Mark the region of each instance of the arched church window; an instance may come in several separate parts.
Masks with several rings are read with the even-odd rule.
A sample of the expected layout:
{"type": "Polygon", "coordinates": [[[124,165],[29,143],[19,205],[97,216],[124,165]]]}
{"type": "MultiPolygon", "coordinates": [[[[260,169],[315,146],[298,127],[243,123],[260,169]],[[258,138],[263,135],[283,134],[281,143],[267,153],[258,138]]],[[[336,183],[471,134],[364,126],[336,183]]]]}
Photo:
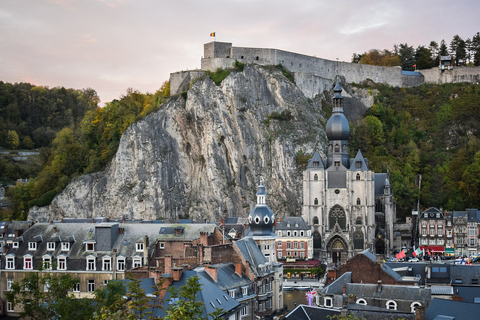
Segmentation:
{"type": "Polygon", "coordinates": [[[330,211],[329,218],[329,227],[330,229],[334,228],[335,224],[338,224],[341,229],[344,230],[346,229],[346,217],[344,209],[340,206],[339,205],[335,205],[330,211]]]}
{"type": "Polygon", "coordinates": [[[360,179],[360,175],[358,172],[356,175],[356,180],[359,181],[360,179]]]}
{"type": "Polygon", "coordinates": [[[318,225],[319,224],[319,220],[317,216],[316,215],[313,219],[313,221],[314,225],[318,225]]]}
{"type": "Polygon", "coordinates": [[[314,176],[314,181],[318,181],[318,176],[316,173],[314,176]]]}
{"type": "Polygon", "coordinates": [[[318,198],[315,198],[314,201],[314,205],[318,205],[318,198]]]}
{"type": "Polygon", "coordinates": [[[356,230],[354,234],[354,249],[364,249],[364,239],[363,234],[361,230],[356,230]]]}
{"type": "Polygon", "coordinates": [[[360,198],[357,198],[357,205],[360,205],[361,203],[361,202],[360,198]]]}
{"type": "Polygon", "coordinates": [[[340,151],[340,147],[337,143],[335,146],[335,152],[339,152],[340,151]]]}

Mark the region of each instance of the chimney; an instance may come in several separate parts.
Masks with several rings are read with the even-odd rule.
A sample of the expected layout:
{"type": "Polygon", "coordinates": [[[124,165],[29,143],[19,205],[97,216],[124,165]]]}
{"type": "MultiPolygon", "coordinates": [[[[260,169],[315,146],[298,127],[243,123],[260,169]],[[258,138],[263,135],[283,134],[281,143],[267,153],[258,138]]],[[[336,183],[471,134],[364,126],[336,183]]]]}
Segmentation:
{"type": "Polygon", "coordinates": [[[148,252],[149,240],[147,235],[145,235],[144,238],[143,254],[144,256],[144,266],[148,266],[148,252]]]}
{"type": "Polygon", "coordinates": [[[55,227],[57,226],[53,227],[53,233],[56,233],[57,231],[57,227],[55,227]]]}
{"type": "Polygon", "coordinates": [[[165,268],[165,272],[163,273],[171,273],[172,271],[172,255],[165,255],[164,266],[165,268]]]}
{"type": "Polygon", "coordinates": [[[205,270],[212,278],[216,283],[218,280],[218,272],[217,268],[211,267],[209,266],[205,266],[205,270]]]}
{"type": "Polygon", "coordinates": [[[177,267],[170,269],[172,270],[171,273],[173,281],[179,281],[182,275],[183,269],[182,267],[177,267]]]}
{"type": "Polygon", "coordinates": [[[61,219],[61,223],[65,222],[63,220],[63,216],[61,219]]]}
{"type": "Polygon", "coordinates": [[[95,221],[93,217],[91,220],[91,223],[94,223],[95,221]]]}
{"type": "Polygon", "coordinates": [[[118,234],[124,234],[125,229],[123,228],[118,228],[118,234]]]}
{"type": "Polygon", "coordinates": [[[122,223],[125,223],[125,217],[122,218],[122,223]]]}
{"type": "Polygon", "coordinates": [[[242,264],[240,263],[235,263],[235,271],[241,278],[242,274],[242,264]]]}
{"type": "Polygon", "coordinates": [[[179,227],[175,227],[174,230],[174,235],[177,236],[181,236],[183,234],[184,228],[180,226],[179,227]]]}
{"type": "Polygon", "coordinates": [[[381,292],[382,290],[382,282],[383,281],[379,280],[377,282],[377,292],[381,292]]]}
{"type": "Polygon", "coordinates": [[[426,310],[427,309],[423,306],[416,306],[415,309],[415,320],[425,320],[426,318],[426,314],[425,316],[426,310]]]}
{"type": "Polygon", "coordinates": [[[207,232],[200,232],[200,243],[205,246],[208,246],[208,236],[207,232]]]}
{"type": "Polygon", "coordinates": [[[343,290],[342,292],[345,296],[346,292],[346,284],[343,285],[343,290]]]}

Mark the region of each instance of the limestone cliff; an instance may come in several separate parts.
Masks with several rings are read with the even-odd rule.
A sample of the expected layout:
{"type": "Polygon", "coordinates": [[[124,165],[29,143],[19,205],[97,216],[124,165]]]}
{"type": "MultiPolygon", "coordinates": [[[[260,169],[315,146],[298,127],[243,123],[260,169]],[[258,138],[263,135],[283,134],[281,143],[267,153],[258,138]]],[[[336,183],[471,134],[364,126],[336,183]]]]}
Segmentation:
{"type": "Polygon", "coordinates": [[[174,96],[157,111],[130,126],[124,133],[115,157],[104,171],[76,178],[52,201],[51,206],[31,209],[29,218],[35,220],[50,220],[68,217],[88,218],[98,216],[152,219],[173,218],[187,215],[195,219],[218,219],[224,216],[246,216],[256,201],[255,193],[259,177],[263,175],[268,194],[267,203],[277,215],[282,216],[301,212],[302,170],[297,167],[296,156],[299,149],[309,154],[316,148],[323,150],[325,139],[324,127],[325,121],[320,95],[315,101],[306,98],[303,93],[276,68],[251,65],[246,65],[243,72],[233,72],[218,86],[208,77],[198,80],[185,95],[174,96]]]}

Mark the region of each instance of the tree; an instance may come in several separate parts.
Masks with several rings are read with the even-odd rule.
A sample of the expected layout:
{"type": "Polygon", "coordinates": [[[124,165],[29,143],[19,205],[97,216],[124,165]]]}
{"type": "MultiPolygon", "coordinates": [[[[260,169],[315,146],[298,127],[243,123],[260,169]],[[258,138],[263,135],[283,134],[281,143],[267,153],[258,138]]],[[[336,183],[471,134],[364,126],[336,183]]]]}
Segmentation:
{"type": "Polygon", "coordinates": [[[473,56],[473,62],[474,66],[480,66],[480,32],[477,32],[473,37],[471,43],[471,49],[473,56]]]}
{"type": "Polygon", "coordinates": [[[398,55],[400,56],[403,70],[414,70],[413,66],[415,59],[415,51],[413,47],[408,45],[406,42],[405,44],[401,44],[398,46],[394,46],[396,51],[398,50],[398,55]]]}
{"type": "Polygon", "coordinates": [[[439,55],[441,56],[445,56],[449,55],[448,48],[446,44],[445,40],[442,39],[441,44],[440,42],[439,55]]]}
{"type": "Polygon", "coordinates": [[[394,54],[387,50],[380,51],[376,49],[373,49],[365,53],[361,57],[358,63],[365,64],[383,66],[396,66],[401,65],[401,62],[399,56],[394,54]]]}
{"type": "Polygon", "coordinates": [[[166,312],[165,320],[182,320],[186,319],[197,320],[217,319],[223,312],[222,309],[217,308],[215,312],[206,316],[204,316],[205,307],[202,301],[196,301],[196,295],[201,289],[201,285],[199,282],[199,278],[196,274],[195,276],[188,278],[186,285],[177,290],[172,286],[170,290],[171,296],[169,303],[170,307],[166,312]]]}
{"type": "Polygon", "coordinates": [[[71,292],[74,285],[78,284],[79,280],[70,276],[69,274],[57,275],[41,271],[28,273],[21,282],[14,282],[11,287],[11,290],[6,293],[7,298],[14,306],[18,304],[22,305],[23,309],[20,315],[22,318],[39,319],[63,319],[84,320],[91,319],[94,311],[94,307],[88,299],[80,299],[75,297],[71,292]]]}
{"type": "Polygon", "coordinates": [[[12,130],[8,130],[7,135],[7,147],[11,149],[16,149],[18,148],[20,144],[20,140],[18,135],[16,131],[12,130]]]}
{"type": "Polygon", "coordinates": [[[431,51],[423,46],[419,46],[416,50],[415,55],[415,59],[416,69],[426,69],[431,68],[435,66],[435,63],[433,59],[432,60],[432,55],[431,51]]]}
{"type": "Polygon", "coordinates": [[[458,35],[455,35],[452,40],[450,44],[450,50],[451,54],[453,54],[455,58],[455,64],[459,66],[464,65],[465,65],[466,61],[466,44],[464,40],[458,35]]]}

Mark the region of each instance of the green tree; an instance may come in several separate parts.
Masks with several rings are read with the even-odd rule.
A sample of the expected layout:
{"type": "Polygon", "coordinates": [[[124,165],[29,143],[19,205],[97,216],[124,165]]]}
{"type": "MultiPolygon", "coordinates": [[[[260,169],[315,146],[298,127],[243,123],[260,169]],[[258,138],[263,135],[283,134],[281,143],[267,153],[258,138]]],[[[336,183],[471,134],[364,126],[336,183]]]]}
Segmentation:
{"type": "Polygon", "coordinates": [[[458,35],[455,35],[450,43],[450,51],[454,56],[455,64],[459,66],[467,64],[466,63],[466,59],[467,55],[466,48],[466,44],[464,40],[458,35]]]}
{"type": "Polygon", "coordinates": [[[196,301],[196,295],[201,289],[201,285],[199,282],[199,277],[195,275],[195,276],[188,278],[186,285],[177,290],[173,286],[169,290],[171,295],[170,302],[176,301],[170,304],[170,306],[166,312],[165,320],[182,320],[186,319],[199,320],[216,319],[223,313],[222,309],[218,309],[212,314],[207,315],[207,317],[204,316],[205,307],[202,301],[196,301]]]}
{"type": "Polygon", "coordinates": [[[474,203],[480,203],[480,151],[475,154],[474,160],[471,164],[467,166],[462,176],[462,181],[460,181],[460,190],[464,192],[470,199],[474,203]]]}
{"type": "Polygon", "coordinates": [[[71,292],[74,285],[78,283],[78,279],[72,278],[69,274],[57,275],[44,272],[41,271],[28,273],[21,282],[14,282],[11,287],[11,290],[6,293],[7,298],[14,306],[18,304],[22,305],[23,309],[20,315],[23,318],[37,319],[41,320],[46,319],[63,319],[84,320],[91,319],[95,309],[89,300],[76,298],[71,292]]]}
{"type": "Polygon", "coordinates": [[[20,144],[20,140],[18,135],[16,131],[12,130],[8,130],[7,135],[7,147],[11,149],[16,149],[18,148],[20,144]]]}

